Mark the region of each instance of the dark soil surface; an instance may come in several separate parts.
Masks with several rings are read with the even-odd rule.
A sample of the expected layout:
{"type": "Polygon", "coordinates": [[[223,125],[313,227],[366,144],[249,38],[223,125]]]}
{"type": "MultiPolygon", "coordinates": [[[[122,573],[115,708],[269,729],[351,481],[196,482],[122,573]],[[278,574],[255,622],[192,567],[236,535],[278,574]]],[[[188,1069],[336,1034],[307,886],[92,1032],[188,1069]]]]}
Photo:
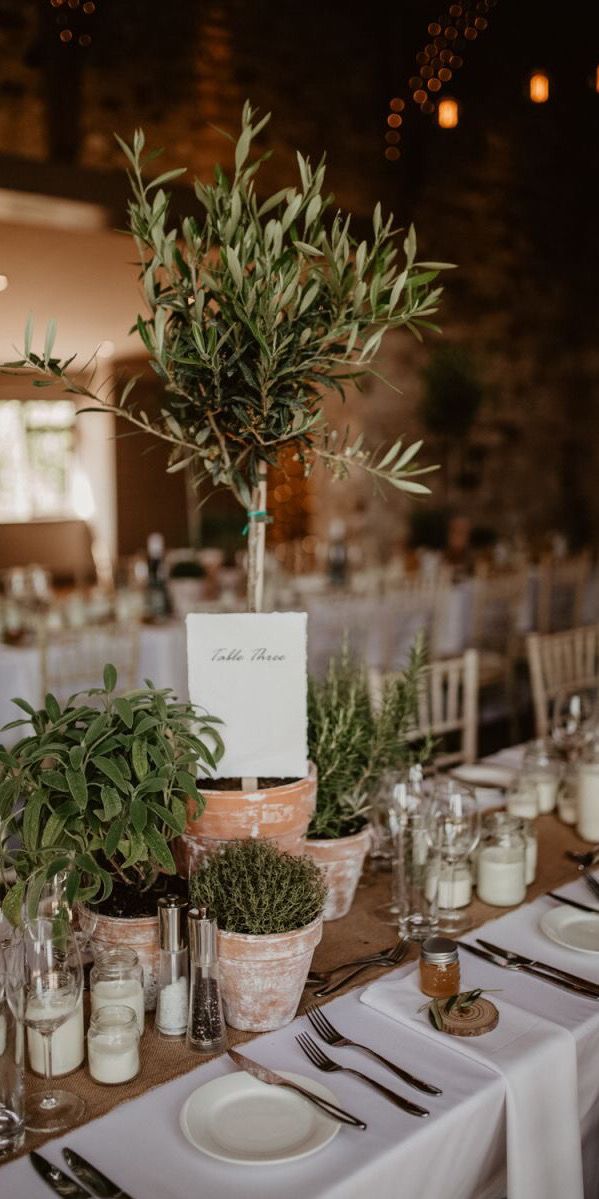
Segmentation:
{"type": "Polygon", "coordinates": [[[132,885],[128,886],[115,879],[112,893],[109,898],[98,906],[98,911],[104,915],[114,917],[129,917],[152,916],[156,915],[158,898],[168,893],[173,893],[183,895],[187,895],[187,886],[185,880],[174,876],[160,876],[154,885],[145,891],[132,885]]]}

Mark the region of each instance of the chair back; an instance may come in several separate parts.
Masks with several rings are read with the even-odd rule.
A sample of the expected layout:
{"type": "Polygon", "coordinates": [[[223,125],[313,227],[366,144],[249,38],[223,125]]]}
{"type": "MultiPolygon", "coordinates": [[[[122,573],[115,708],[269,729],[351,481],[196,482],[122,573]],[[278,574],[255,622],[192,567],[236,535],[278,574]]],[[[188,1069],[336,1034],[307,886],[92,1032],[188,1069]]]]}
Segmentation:
{"type": "Polygon", "coordinates": [[[136,686],[139,651],[139,625],[135,623],[115,623],[45,634],[40,644],[41,658],[42,700],[49,691],[63,704],[71,695],[90,688],[102,686],[103,670],[106,663],[112,663],[118,672],[117,693],[128,691],[136,686]]]}
{"type": "Polygon", "coordinates": [[[523,624],[528,582],[527,572],[523,570],[496,574],[489,573],[486,569],[478,571],[473,580],[472,603],[472,619],[470,644],[477,649],[496,652],[510,659],[516,656],[519,631],[523,624]]]}
{"type": "Polygon", "coordinates": [[[566,630],[579,627],[583,621],[584,599],[590,573],[591,562],[589,553],[583,553],[575,557],[561,559],[547,558],[542,562],[539,571],[536,629],[540,634],[566,630]]]}
{"type": "Polygon", "coordinates": [[[407,576],[402,583],[387,594],[381,604],[381,619],[385,640],[385,645],[383,661],[385,669],[398,672],[407,665],[410,650],[417,636],[424,634],[430,658],[434,659],[439,651],[439,629],[447,598],[449,586],[449,574],[444,570],[429,578],[420,574],[413,577],[407,576]]]}
{"type": "Polygon", "coordinates": [[[532,633],[527,637],[527,650],[537,738],[545,737],[550,730],[550,706],[559,694],[573,694],[578,691],[596,689],[599,685],[599,625],[590,625],[559,632],[546,634],[532,633]]]}
{"type": "MultiPolygon", "coordinates": [[[[456,749],[449,750],[442,745],[435,754],[432,765],[435,769],[463,763],[473,763],[477,756],[479,671],[479,656],[476,650],[469,649],[461,656],[432,662],[423,672],[419,688],[417,721],[408,735],[409,742],[416,742],[428,736],[445,741],[449,735],[458,734],[458,744],[456,749]]],[[[372,701],[375,706],[379,704],[385,680],[390,677],[373,670],[369,672],[372,701]]]]}

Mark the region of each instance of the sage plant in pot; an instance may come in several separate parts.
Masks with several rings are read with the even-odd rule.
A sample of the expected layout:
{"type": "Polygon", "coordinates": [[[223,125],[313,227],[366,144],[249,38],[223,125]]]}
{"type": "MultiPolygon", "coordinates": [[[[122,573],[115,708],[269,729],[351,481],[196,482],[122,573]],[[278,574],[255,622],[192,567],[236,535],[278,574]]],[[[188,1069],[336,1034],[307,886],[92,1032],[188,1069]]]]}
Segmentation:
{"type": "Polygon", "coordinates": [[[345,648],[339,658],[331,660],[326,677],[320,681],[310,679],[308,692],[309,750],[319,772],[316,808],[309,827],[305,851],[322,870],[328,890],[324,913],[324,920],[334,920],[346,915],[350,910],[370,845],[372,832],[369,820],[373,796],[385,772],[429,755],[428,743],[416,748],[407,740],[407,733],[415,725],[419,680],[426,661],[422,642],[418,641],[412,650],[406,671],[385,683],[377,705],[372,701],[366,668],[351,659],[345,648]]]}
{"type": "Polygon", "coordinates": [[[87,904],[94,907],[93,942],[105,945],[126,945],[136,950],[143,966],[146,1007],[154,1007],[159,954],[157,899],[177,870],[169,844],[185,827],[190,799],[200,810],[203,802],[196,784],[197,772],[206,774],[215,767],[223,747],[216,718],[176,700],[169,690],[147,686],[117,696],[117,672],[109,663],[104,670],[104,686],[72,697],[63,706],[50,694],[38,711],[21,698],[14,702],[26,713],[20,723],[33,729],[11,749],[0,749],[0,817],[19,846],[12,854],[18,878],[4,899],[3,910],[17,924],[28,880],[36,871],[40,886],[59,871],[67,871],[66,899],[80,905],[80,921],[85,930],[87,904]]]}
{"type": "MultiPolygon", "coordinates": [[[[263,609],[265,528],[268,520],[267,473],[291,447],[307,476],[320,461],[340,480],[355,470],[412,495],[429,492],[421,477],[434,468],[417,462],[420,441],[406,447],[399,436],[391,446],[368,450],[362,435],[352,438],[328,426],[324,411],[325,396],[334,389],[344,398],[346,388],[365,379],[387,333],[405,328],[418,336],[432,324],[441,292],[435,278],[449,264],[418,261],[416,235],[412,226],[399,244],[392,214],[384,220],[379,203],[372,212],[372,235],[359,240],[351,234],[351,218],[335,209],[325,189],[325,159],[315,167],[298,152],[298,179],[267,198],[258,196],[257,175],[263,158],[251,155],[269,116],[259,119],[248,101],[243,108],[231,178],[217,165],[213,183],[195,182],[196,209],[177,224],[169,216],[170,197],[162,186],[185,172],[176,169],[151,178],[155,154],[146,150],[144,132],[138,129],[130,146],[119,140],[128,163],[132,195],[129,205],[129,227],[135,243],[148,313],[137,315],[136,328],[164,390],[158,414],[145,411],[136,400],[135,377],[107,390],[94,388],[87,371],[75,372],[72,359],[54,356],[55,322],[48,324],[42,352],[33,351],[33,322],[27,324],[21,358],[3,369],[42,375],[36,383],[64,385],[67,391],[89,400],[93,410],[109,410],[171,446],[169,471],[186,470],[195,487],[228,487],[243,508],[248,532],[248,611],[263,609]]],[[[270,781],[251,779],[233,780],[228,795],[232,818],[227,828],[226,802],[209,793],[206,814],[220,812],[218,839],[250,834],[239,826],[239,815],[253,803],[252,828],[257,836],[269,836],[279,819],[276,795],[269,804],[270,781]]],[[[314,797],[314,780],[305,779],[299,797],[282,795],[283,806],[298,797],[306,830],[314,797]]],[[[188,826],[186,854],[192,851],[196,829],[188,826]]]]}
{"type": "Polygon", "coordinates": [[[289,855],[266,841],[246,840],[227,844],[221,851],[208,855],[190,881],[190,895],[195,906],[206,907],[217,922],[221,986],[226,1020],[233,1027],[255,1032],[273,1030],[289,1023],[295,1016],[315,949],[322,936],[322,918],[326,889],[318,868],[308,858],[289,855]]]}

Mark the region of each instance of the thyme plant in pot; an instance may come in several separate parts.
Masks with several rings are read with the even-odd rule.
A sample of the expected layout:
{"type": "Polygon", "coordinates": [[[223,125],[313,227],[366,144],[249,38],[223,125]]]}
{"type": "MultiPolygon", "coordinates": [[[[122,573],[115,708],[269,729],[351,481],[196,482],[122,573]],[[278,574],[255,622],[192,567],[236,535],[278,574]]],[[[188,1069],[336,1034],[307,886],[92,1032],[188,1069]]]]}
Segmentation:
{"type": "MultiPolygon", "coordinates": [[[[324,159],[315,167],[298,152],[298,180],[267,198],[258,199],[256,177],[262,158],[252,158],[254,143],[270,116],[259,119],[246,101],[234,153],[234,170],[231,178],[217,165],[213,184],[194,181],[198,210],[175,225],[169,217],[169,196],[162,186],[183,172],[176,170],[148,179],[146,174],[155,154],[146,152],[144,133],[138,129],[131,145],[120,143],[128,161],[132,195],[128,214],[149,313],[137,317],[136,328],[165,391],[158,416],[147,412],[136,403],[135,377],[113,390],[95,389],[87,371],[75,374],[72,360],[54,356],[55,322],[49,324],[42,353],[32,351],[33,323],[27,322],[22,358],[4,369],[37,373],[40,386],[55,382],[90,401],[93,409],[110,410],[171,446],[169,471],[188,470],[196,487],[228,487],[245,510],[248,533],[248,611],[262,610],[268,471],[291,446],[308,475],[319,460],[340,480],[354,470],[368,473],[375,485],[385,484],[415,495],[429,491],[420,478],[433,468],[417,464],[420,442],[405,447],[399,437],[392,446],[369,451],[361,435],[354,439],[329,427],[324,415],[325,393],[335,390],[341,395],[370,371],[385,334],[405,327],[419,337],[437,310],[441,289],[434,285],[439,271],[449,264],[417,261],[416,235],[412,226],[403,240],[403,261],[399,261],[393,217],[384,220],[379,203],[373,211],[371,236],[358,241],[350,230],[350,218],[335,210],[326,192],[324,159]]],[[[205,822],[214,814],[219,838],[246,835],[269,836],[292,802],[303,807],[304,833],[314,800],[314,779],[299,780],[297,794],[272,795],[262,779],[234,781],[228,794],[232,821],[227,822],[225,797],[206,791],[205,822]],[[252,804],[255,810],[244,829],[243,814],[252,804]]],[[[192,849],[196,830],[190,826],[186,834],[192,849]]]]}
{"type": "Polygon", "coordinates": [[[217,922],[221,986],[226,1020],[233,1027],[256,1032],[272,1030],[289,1023],[295,1016],[315,948],[321,940],[323,911],[326,889],[319,870],[308,858],[289,855],[265,841],[245,840],[227,844],[220,852],[208,855],[190,881],[190,896],[196,906],[206,906],[217,922]]]}
{"type": "Polygon", "coordinates": [[[338,659],[332,659],[326,677],[321,682],[310,679],[308,695],[309,737],[310,754],[318,769],[318,787],[316,808],[309,827],[305,851],[322,870],[328,890],[324,913],[324,920],[335,920],[347,914],[351,907],[371,840],[369,817],[373,795],[385,772],[409,764],[417,757],[421,761],[429,752],[428,743],[416,749],[407,741],[407,733],[414,727],[420,677],[426,662],[422,641],[418,641],[413,648],[405,672],[385,683],[377,706],[373,704],[366,670],[350,658],[346,648],[338,659]]]}
{"type": "Polygon", "coordinates": [[[59,871],[67,870],[66,897],[70,904],[80,903],[80,921],[85,930],[87,905],[94,906],[93,941],[108,945],[126,945],[136,950],[143,966],[147,1008],[154,1006],[159,949],[156,907],[158,895],[168,887],[167,879],[176,869],[169,843],[184,829],[190,795],[199,810],[203,802],[196,785],[197,772],[209,773],[223,751],[217,718],[175,700],[169,690],[147,686],[116,696],[117,673],[111,664],[104,668],[104,685],[73,697],[63,706],[50,694],[38,711],[22,699],[14,700],[26,715],[19,723],[32,726],[33,731],[10,750],[0,748],[0,819],[20,844],[13,856],[17,880],[4,899],[4,911],[17,923],[28,880],[36,870],[40,886],[59,871]]]}

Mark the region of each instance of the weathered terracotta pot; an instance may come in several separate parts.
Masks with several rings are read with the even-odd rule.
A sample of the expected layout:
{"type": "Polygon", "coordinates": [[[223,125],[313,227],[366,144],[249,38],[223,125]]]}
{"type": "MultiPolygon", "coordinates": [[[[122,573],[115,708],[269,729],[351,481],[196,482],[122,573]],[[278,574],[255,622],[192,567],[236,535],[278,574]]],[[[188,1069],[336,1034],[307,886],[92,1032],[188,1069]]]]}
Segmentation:
{"type": "Polygon", "coordinates": [[[328,893],[323,915],[325,921],[336,920],[346,915],[351,907],[362,871],[365,858],[371,843],[371,828],[368,824],[364,829],[357,833],[346,837],[335,839],[310,839],[306,841],[304,851],[321,869],[328,889],[328,893]]]}
{"type": "Polygon", "coordinates": [[[269,935],[251,935],[218,931],[220,981],[226,1022],[235,1028],[258,1032],[274,1030],[292,1022],[297,1010],[315,948],[321,940],[323,920],[321,916],[307,926],[288,933],[269,935]]]}
{"type": "MultiPolygon", "coordinates": [[[[160,952],[158,916],[130,917],[111,917],[98,913],[91,942],[93,949],[100,948],[127,947],[136,951],[143,970],[145,1010],[155,1010],[157,997],[160,952]]],[[[86,909],[82,908],[80,914],[80,922],[84,931],[86,926],[86,909]]]]}
{"type": "MultiPolygon", "coordinates": [[[[304,852],[304,838],[316,803],[317,776],[315,767],[311,764],[308,776],[293,782],[256,791],[215,791],[200,783],[199,789],[207,802],[201,817],[196,819],[190,815],[185,833],[171,845],[179,874],[185,878],[201,856],[216,849],[220,844],[234,840],[254,838],[272,840],[281,849],[296,854],[304,852]]],[[[194,807],[190,804],[190,814],[194,807]]]]}

